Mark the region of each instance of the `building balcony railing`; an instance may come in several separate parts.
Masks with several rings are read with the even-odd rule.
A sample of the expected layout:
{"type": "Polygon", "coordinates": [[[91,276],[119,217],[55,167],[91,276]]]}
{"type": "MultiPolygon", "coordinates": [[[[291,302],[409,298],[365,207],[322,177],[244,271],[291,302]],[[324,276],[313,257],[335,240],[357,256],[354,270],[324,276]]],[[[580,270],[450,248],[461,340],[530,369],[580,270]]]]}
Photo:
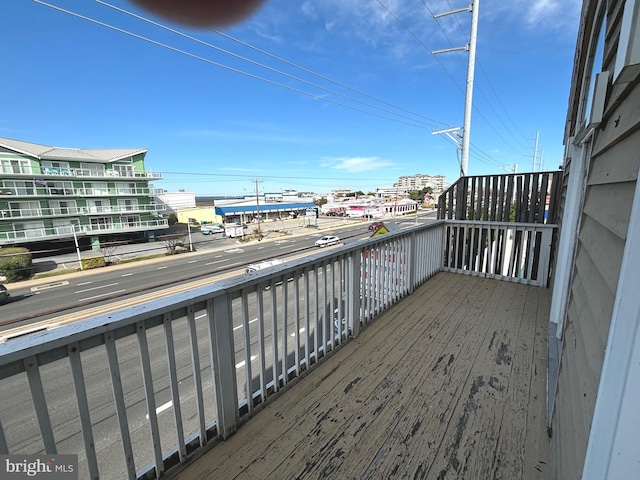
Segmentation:
{"type": "Polygon", "coordinates": [[[112,214],[129,213],[157,212],[165,210],[166,206],[162,204],[148,204],[144,205],[129,205],[107,206],[95,206],[44,208],[37,208],[16,209],[0,210],[0,220],[5,219],[21,219],[68,216],[86,215],[110,213],[112,214]]]}
{"type": "MultiPolygon", "coordinates": [[[[168,227],[168,222],[166,219],[131,221],[122,221],[114,218],[112,223],[89,224],[75,225],[75,234],[78,236],[83,236],[95,234],[120,233],[161,229],[168,227]]],[[[74,229],[73,225],[65,225],[61,226],[48,228],[33,228],[15,231],[0,231],[0,245],[8,245],[18,243],[56,239],[73,237],[74,229]]]]}
{"type": "Polygon", "coordinates": [[[64,178],[74,177],[79,178],[122,178],[129,179],[134,178],[142,180],[157,180],[162,178],[162,172],[121,170],[108,169],[100,170],[76,168],[56,168],[40,167],[18,166],[0,166],[0,174],[4,177],[20,177],[20,178],[37,176],[45,178],[63,177],[64,178]]]}
{"type": "Polygon", "coordinates": [[[5,219],[28,218],[59,217],[78,215],[92,215],[104,213],[132,213],[155,212],[160,212],[166,209],[166,205],[153,203],[148,205],[113,205],[90,207],[65,207],[43,208],[24,208],[18,209],[0,210],[0,220],[5,219]]]}
{"type": "Polygon", "coordinates": [[[558,199],[563,171],[462,177],[439,196],[438,207],[438,218],[443,219],[494,221],[501,222],[556,223],[558,199]]]}
{"type": "Polygon", "coordinates": [[[541,285],[548,274],[549,238],[554,225],[513,224],[506,230],[482,221],[468,226],[445,220],[412,227],[295,260],[252,274],[246,274],[164,296],[134,309],[126,309],[90,318],[83,322],[46,330],[31,337],[11,338],[11,332],[5,332],[5,342],[0,345],[0,414],[0,454],[70,453],[80,455],[80,478],[160,478],[169,467],[186,462],[194,452],[217,438],[226,439],[268,399],[283,390],[344,343],[356,338],[375,317],[408,295],[437,272],[447,268],[469,274],[541,285]],[[74,397],[61,402],[62,392],[76,392],[74,397]],[[104,378],[111,378],[107,392],[104,378]],[[29,421],[29,429],[19,428],[29,421]]]}
{"type": "Polygon", "coordinates": [[[40,187],[36,186],[34,187],[0,187],[0,198],[27,197],[25,198],[44,197],[56,197],[60,196],[67,197],[111,197],[131,195],[140,195],[149,196],[164,193],[164,189],[158,188],[118,188],[114,187],[102,188],[92,188],[40,187]]]}

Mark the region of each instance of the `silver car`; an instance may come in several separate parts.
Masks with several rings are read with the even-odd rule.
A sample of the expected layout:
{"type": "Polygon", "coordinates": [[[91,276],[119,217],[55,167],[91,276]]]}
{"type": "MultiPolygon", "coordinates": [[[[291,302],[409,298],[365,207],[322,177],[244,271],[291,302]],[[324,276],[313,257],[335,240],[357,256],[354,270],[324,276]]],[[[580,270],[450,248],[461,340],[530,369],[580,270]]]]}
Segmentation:
{"type": "Polygon", "coordinates": [[[322,237],[315,242],[315,245],[319,247],[323,247],[338,244],[340,241],[339,237],[327,235],[322,237]]]}

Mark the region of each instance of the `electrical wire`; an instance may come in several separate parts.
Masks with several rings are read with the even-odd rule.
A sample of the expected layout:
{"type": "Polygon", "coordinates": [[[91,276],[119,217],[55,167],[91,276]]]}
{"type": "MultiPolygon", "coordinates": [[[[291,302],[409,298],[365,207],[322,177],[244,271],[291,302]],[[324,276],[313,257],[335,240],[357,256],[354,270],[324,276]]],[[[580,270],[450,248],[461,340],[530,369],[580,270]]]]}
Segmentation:
{"type": "Polygon", "coordinates": [[[412,115],[427,119],[430,122],[424,122],[377,106],[352,97],[293,75],[287,73],[264,64],[258,62],[221,48],[172,28],[131,12],[115,6],[101,0],[93,0],[98,3],[153,25],[180,36],[220,52],[241,60],[294,80],[325,91],[363,105],[412,121],[423,123],[429,126],[439,126],[444,125],[443,123],[406,110],[391,104],[384,103],[398,109],[412,114],[412,115]]]}
{"type": "MultiPolygon", "coordinates": [[[[45,2],[41,0],[33,0],[34,2],[61,12],[130,36],[169,50],[210,64],[269,84],[293,91],[297,93],[311,97],[315,99],[343,107],[351,110],[414,127],[424,129],[424,125],[418,125],[382,115],[329,99],[325,97],[301,90],[297,88],[237,69],[171,46],[166,44],[97,20],[62,8],[45,2]]],[[[446,123],[442,122],[443,126],[446,123]]]]}

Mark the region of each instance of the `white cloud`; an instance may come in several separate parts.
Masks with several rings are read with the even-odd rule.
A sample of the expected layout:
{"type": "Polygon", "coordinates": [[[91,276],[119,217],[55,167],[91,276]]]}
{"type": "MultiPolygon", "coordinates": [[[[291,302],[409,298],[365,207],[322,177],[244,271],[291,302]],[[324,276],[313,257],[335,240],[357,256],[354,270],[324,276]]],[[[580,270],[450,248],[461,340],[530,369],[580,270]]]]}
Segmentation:
{"type": "Polygon", "coordinates": [[[375,157],[346,157],[344,158],[325,159],[322,163],[322,167],[343,171],[347,173],[357,173],[370,171],[395,165],[392,162],[375,157]]]}

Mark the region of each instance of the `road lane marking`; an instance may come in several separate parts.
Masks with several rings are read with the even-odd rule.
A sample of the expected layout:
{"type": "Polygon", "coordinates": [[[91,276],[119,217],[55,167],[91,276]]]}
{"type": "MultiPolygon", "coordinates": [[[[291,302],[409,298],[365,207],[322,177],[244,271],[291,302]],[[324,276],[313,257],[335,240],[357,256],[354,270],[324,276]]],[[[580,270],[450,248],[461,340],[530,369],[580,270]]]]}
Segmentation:
{"type": "MultiPolygon", "coordinates": [[[[172,407],[172,401],[170,401],[166,403],[157,408],[156,409],[156,415],[157,415],[168,409],[172,407]]],[[[149,419],[149,415],[147,413],[146,415],[146,419],[149,419]]]]}
{"type": "MultiPolygon", "coordinates": [[[[235,365],[236,369],[238,369],[243,367],[246,365],[246,361],[244,360],[235,365]]],[[[250,360],[253,361],[258,358],[257,357],[256,355],[255,355],[250,357],[250,360]]]]}
{"type": "Polygon", "coordinates": [[[131,276],[134,274],[132,273],[125,273],[127,274],[122,274],[121,277],[124,277],[131,276]]]}
{"type": "Polygon", "coordinates": [[[196,260],[192,260],[188,262],[190,264],[195,263],[198,261],[196,260]]]}
{"type": "Polygon", "coordinates": [[[115,283],[103,285],[81,290],[74,292],[76,294],[82,293],[108,287],[115,286],[119,284],[118,282],[115,283]]]}
{"type": "Polygon", "coordinates": [[[99,298],[124,292],[127,290],[125,289],[121,289],[123,290],[120,290],[109,292],[103,294],[85,298],[79,299],[79,301],[86,301],[95,299],[99,298]]]}
{"type": "MultiPolygon", "coordinates": [[[[304,326],[303,329],[302,327],[299,331],[299,334],[302,334],[305,330],[304,326]]],[[[295,332],[290,335],[293,337],[295,337],[296,333],[295,332]]]]}
{"type": "Polygon", "coordinates": [[[92,281],[85,281],[87,282],[83,282],[76,284],[79,286],[87,285],[92,283],[92,281]]]}
{"type": "Polygon", "coordinates": [[[206,266],[211,265],[218,263],[220,263],[228,260],[226,259],[221,259],[223,260],[212,261],[214,262],[205,263],[206,266]]]}
{"type": "Polygon", "coordinates": [[[169,267],[167,266],[160,266],[162,267],[157,267],[158,270],[165,269],[169,267]]]}
{"type": "MultiPolygon", "coordinates": [[[[242,324],[233,328],[234,331],[239,329],[244,327],[243,326],[242,324]]],[[[255,322],[259,319],[256,318],[254,319],[249,321],[248,323],[250,324],[255,322]]]]}

